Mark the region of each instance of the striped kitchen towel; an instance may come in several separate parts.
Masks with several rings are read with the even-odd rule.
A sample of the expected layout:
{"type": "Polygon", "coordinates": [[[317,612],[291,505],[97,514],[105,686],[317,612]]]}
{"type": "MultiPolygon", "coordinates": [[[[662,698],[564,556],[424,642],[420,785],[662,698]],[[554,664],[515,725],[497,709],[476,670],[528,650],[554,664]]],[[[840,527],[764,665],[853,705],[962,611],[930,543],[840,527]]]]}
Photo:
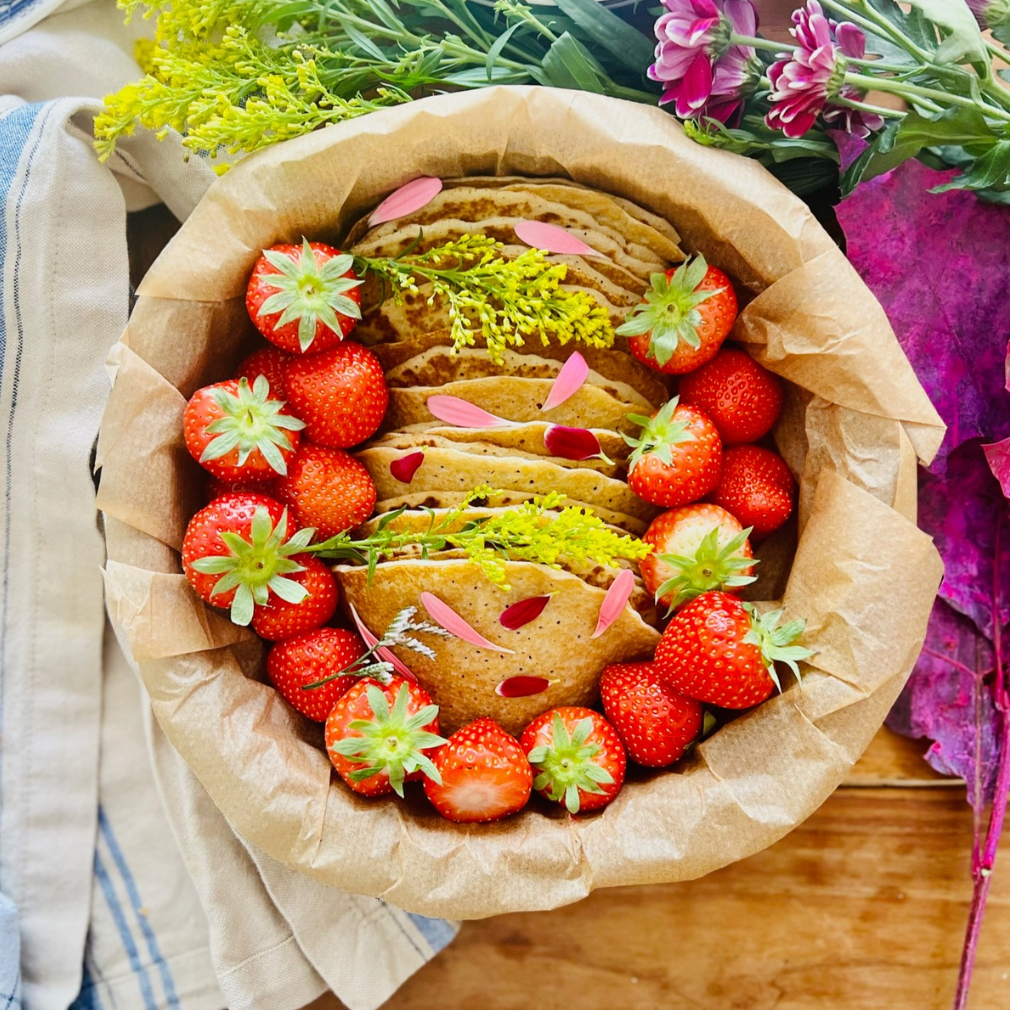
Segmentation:
{"type": "Polygon", "coordinates": [[[197,158],[186,164],[179,143],[138,134],[108,166],[96,162],[89,129],[100,95],[138,74],[114,0],[98,0],[53,14],[11,39],[13,10],[27,26],[29,3],[0,4],[0,90],[0,1010],[163,1010],[295,1010],[330,989],[352,1010],[373,1010],[453,937],[456,927],[319,886],[268,859],[237,838],[157,727],[128,661],[104,622],[101,575],[105,544],[95,512],[90,460],[109,384],[103,361],[125,325],[129,305],[126,213],[163,200],[178,218],[186,217],[214,176],[197,158]]]}

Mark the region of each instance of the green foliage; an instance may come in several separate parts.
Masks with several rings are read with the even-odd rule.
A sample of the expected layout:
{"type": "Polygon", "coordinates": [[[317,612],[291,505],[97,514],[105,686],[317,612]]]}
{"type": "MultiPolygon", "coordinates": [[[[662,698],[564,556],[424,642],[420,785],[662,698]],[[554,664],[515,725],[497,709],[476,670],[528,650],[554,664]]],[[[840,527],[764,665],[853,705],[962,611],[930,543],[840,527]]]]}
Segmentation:
{"type": "Polygon", "coordinates": [[[597,0],[565,0],[566,14],[537,13],[517,0],[500,0],[493,6],[460,0],[242,0],[120,0],[129,17],[140,11],[156,20],[155,43],[141,43],[137,57],[148,74],[107,97],[104,111],[96,120],[96,147],[104,159],[112,153],[118,139],[142,125],[164,136],[170,129],[182,133],[188,149],[211,157],[240,154],[433,92],[506,83],[534,83],[595,91],[652,103],[657,93],[645,80],[641,53],[649,40],[612,14],[598,9],[597,0]]]}
{"type": "Polygon", "coordinates": [[[612,567],[620,559],[639,560],[651,551],[651,546],[634,537],[616,533],[592,512],[572,505],[555,511],[566,496],[553,492],[497,514],[465,521],[464,514],[477,501],[491,500],[502,493],[484,484],[470,491],[463,502],[440,517],[430,510],[430,523],[425,530],[398,528],[395,522],[407,509],[401,508],[383,516],[377,528],[366,538],[355,540],[346,532],[308,549],[322,557],[355,560],[367,564],[371,573],[378,562],[408,547],[419,547],[422,557],[445,549],[460,549],[493,582],[507,590],[505,561],[529,561],[560,570],[563,563],[576,564],[591,562],[612,567]]]}
{"type": "Polygon", "coordinates": [[[608,314],[588,292],[561,289],[568,266],[548,262],[543,251],[530,248],[511,260],[501,257],[502,243],[483,235],[467,235],[419,254],[407,252],[396,258],[360,258],[355,262],[360,275],[369,270],[391,285],[397,298],[404,291],[416,293],[419,278],[433,287],[429,302],[442,301],[448,309],[455,348],[474,345],[478,335],[484,339],[490,359],[501,364],[503,351],[510,346],[523,346],[525,337],[538,334],[545,345],[553,338],[562,345],[572,341],[603,348],[613,345],[614,333],[608,314]]]}

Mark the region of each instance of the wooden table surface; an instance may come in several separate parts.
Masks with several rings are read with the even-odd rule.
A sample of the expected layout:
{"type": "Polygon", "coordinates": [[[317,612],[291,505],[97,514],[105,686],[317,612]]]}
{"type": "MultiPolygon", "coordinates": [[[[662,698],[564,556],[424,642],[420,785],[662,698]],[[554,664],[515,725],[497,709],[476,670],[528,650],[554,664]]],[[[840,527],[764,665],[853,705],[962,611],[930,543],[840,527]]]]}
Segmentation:
{"type": "MultiPolygon", "coordinates": [[[[962,784],[935,777],[919,756],[924,746],[882,730],[842,787],[810,819],[767,851],[691,883],[601,890],[576,904],[550,912],[507,915],[465,924],[457,940],[412,979],[385,1005],[385,1010],[568,1010],[811,1010],[947,1010],[952,1002],[970,893],[971,816],[962,784]]],[[[1010,1006],[1010,854],[997,863],[975,974],[970,1010],[1004,1010],[1010,1006]]],[[[333,998],[313,1003],[313,1010],[335,1010],[333,998]]]]}

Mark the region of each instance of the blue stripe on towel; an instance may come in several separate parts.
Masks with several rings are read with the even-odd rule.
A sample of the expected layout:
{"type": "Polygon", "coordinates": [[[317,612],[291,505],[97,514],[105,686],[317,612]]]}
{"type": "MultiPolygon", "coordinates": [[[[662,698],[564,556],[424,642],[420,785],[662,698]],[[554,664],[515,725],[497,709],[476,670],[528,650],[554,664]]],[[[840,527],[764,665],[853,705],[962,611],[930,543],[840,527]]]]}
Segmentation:
{"type": "Polygon", "coordinates": [[[130,965],[137,978],[144,1001],[145,1010],[159,1010],[156,1002],[148,975],[141,963],[138,951],[110,877],[96,847],[94,868],[95,873],[127,954],[130,965]]]}
{"type": "Polygon", "coordinates": [[[439,952],[455,938],[456,930],[450,923],[443,919],[431,918],[416,913],[407,913],[410,920],[424,938],[431,948],[433,954],[439,952]]]}
{"type": "Polygon", "coordinates": [[[141,910],[143,906],[134,878],[103,807],[99,804],[98,813],[99,828],[107,844],[114,862],[122,878],[135,916],[141,928],[151,960],[158,966],[163,988],[170,1010],[179,1010],[180,1006],[170,969],[161,953],[156,937],[145,914],[141,910]]]}

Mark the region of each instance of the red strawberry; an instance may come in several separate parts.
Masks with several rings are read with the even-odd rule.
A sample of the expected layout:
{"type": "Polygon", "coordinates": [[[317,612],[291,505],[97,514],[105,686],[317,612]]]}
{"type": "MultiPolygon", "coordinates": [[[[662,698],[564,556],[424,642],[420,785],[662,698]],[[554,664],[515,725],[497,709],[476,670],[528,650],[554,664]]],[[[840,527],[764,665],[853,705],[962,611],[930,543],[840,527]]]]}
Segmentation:
{"type": "Polygon", "coordinates": [[[284,380],[284,369],[291,356],[274,347],[264,347],[253,352],[241,363],[236,373],[236,378],[246,377],[251,385],[259,375],[265,375],[273,395],[280,399],[287,399],[284,380]]]}
{"type": "Polygon", "coordinates": [[[812,656],[811,650],[791,644],[803,631],[806,622],[798,619],[776,628],[782,609],[759,616],[752,606],[724,592],[709,592],[687,603],[669,623],[656,649],[654,665],[659,675],[675,689],[692,698],[725,708],[736,709],[748,708],[768,698],[780,685],[774,664],[776,660],[784,662],[799,679],[799,672],[795,662],[812,656]]]}
{"type": "Polygon", "coordinates": [[[698,407],[706,413],[716,427],[724,444],[728,446],[753,442],[761,438],[772,428],[780,413],[782,401],[781,381],[742,350],[723,348],[712,360],[681,380],[679,390],[681,403],[698,407]]]}
{"type": "Polygon", "coordinates": [[[327,352],[291,360],[286,369],[285,379],[290,408],[306,422],[306,438],[317,444],[332,448],[345,448],[357,445],[372,435],[382,422],[388,403],[388,393],[381,365],[373,353],[359,343],[347,342],[327,352]]]}
{"type": "Polygon", "coordinates": [[[289,602],[273,594],[267,605],[256,607],[251,622],[252,629],[262,638],[272,641],[279,641],[322,626],[334,615],[339,599],[339,589],[335,576],[328,566],[313,555],[294,555],[291,560],[301,566],[302,570],[294,572],[288,577],[290,582],[302,587],[307,595],[298,602],[289,602]]]}
{"type": "Polygon", "coordinates": [[[246,295],[246,307],[253,322],[266,339],[291,354],[318,353],[339,344],[353,328],[360,316],[360,283],[353,270],[353,257],[325,244],[303,240],[302,246],[283,244],[265,250],[253,268],[246,295]]]}
{"type": "Polygon", "coordinates": [[[208,503],[219,497],[229,494],[244,493],[262,494],[272,498],[278,498],[276,487],[273,480],[263,481],[252,481],[230,482],[223,481],[209,474],[206,486],[206,499],[208,503]]]}
{"type": "Polygon", "coordinates": [[[525,754],[515,739],[490,718],[480,718],[458,730],[435,754],[433,762],[441,777],[440,784],[429,777],[424,780],[424,789],[428,798],[443,817],[456,822],[486,822],[500,819],[521,810],[528,801],[532,787],[533,773],[525,754]]]}
{"type": "Polygon", "coordinates": [[[250,388],[247,378],[230,380],[199,389],[191,398],[184,412],[184,434],[187,451],[207,470],[222,481],[239,482],[267,480],[285,472],[299,441],[304,422],[287,410],[283,401],[271,398],[269,383],[261,375],[250,388]]]}
{"type": "Polygon", "coordinates": [[[754,540],[766,536],[784,523],[792,512],[796,483],[783,459],[772,451],[756,446],[745,445],[731,448],[725,451],[722,476],[710,500],[732,514],[744,525],[752,527],[754,540]]]}
{"type": "Polygon", "coordinates": [[[387,685],[370,678],[363,678],[338,700],[326,720],[325,741],[330,758],[339,775],[354,791],[369,796],[378,796],[394,792],[403,797],[403,782],[419,773],[440,782],[440,774],[431,760],[433,750],[447,741],[438,734],[437,706],[433,705],[427,692],[416,683],[393,675],[387,685]]]}
{"type": "Polygon", "coordinates": [[[687,747],[701,732],[703,723],[703,709],[700,703],[677,692],[660,678],[652,663],[611,664],[604,669],[600,683],[604,712],[626,748],[629,759],[645,767],[665,767],[677,761],[684,753],[687,747]]]}
{"type": "Polygon", "coordinates": [[[733,326],[738,310],[737,299],[730,279],[719,269],[710,265],[699,255],[675,269],[653,274],[644,302],[635,307],[616,332],[628,337],[629,350],[637,359],[655,370],[670,374],[681,374],[692,371],[713,358],[733,326]]]}
{"type": "Polygon", "coordinates": [[[752,553],[747,530],[727,511],[715,505],[700,503],[662,513],[652,522],[642,539],[653,546],[653,551],[638,563],[646,587],[655,595],[657,602],[668,608],[668,612],[685,601],[710,590],[741,587],[754,581],[752,553]]]}
{"type": "Polygon", "coordinates": [[[367,649],[361,637],[351,631],[335,628],[321,627],[287,639],[272,646],[267,659],[267,672],[271,681],[284,698],[298,711],[315,721],[324,722],[338,699],[351,687],[358,682],[358,677],[352,673],[336,678],[310,690],[306,690],[307,685],[315,683],[351,667],[366,654],[367,649]]]}
{"type": "Polygon", "coordinates": [[[189,520],[182,547],[182,561],[185,574],[200,597],[215,606],[230,607],[232,622],[247,626],[252,619],[255,606],[263,606],[278,597],[293,604],[307,597],[306,589],[292,581],[289,576],[304,569],[292,558],[305,550],[313,535],[312,529],[301,529],[287,539],[288,513],[281,503],[260,494],[237,493],[217,498],[189,520]]]}
{"type": "Polygon", "coordinates": [[[643,427],[640,438],[623,437],[634,449],[629,459],[628,483],[634,493],[648,502],[667,507],[676,507],[695,501],[712,491],[718,483],[722,466],[722,448],[716,429],[704,414],[695,408],[679,405],[677,398],[672,398],[651,418],[629,413],[628,418],[643,427]]]}
{"type": "Polygon", "coordinates": [[[291,507],[299,525],[315,527],[319,539],[325,539],[358,526],[372,515],[376,499],[376,488],[368,471],[358,460],[343,450],[323,448],[304,442],[290,465],[288,475],[277,482],[277,496],[291,507]]]}
{"type": "Polygon", "coordinates": [[[615,797],[623,784],[626,768],[626,754],[617,732],[600,714],[584,707],[570,706],[548,710],[533,720],[522,733],[519,743],[536,774],[532,787],[550,800],[565,804],[570,813],[587,812],[603,807],[615,797]]]}

